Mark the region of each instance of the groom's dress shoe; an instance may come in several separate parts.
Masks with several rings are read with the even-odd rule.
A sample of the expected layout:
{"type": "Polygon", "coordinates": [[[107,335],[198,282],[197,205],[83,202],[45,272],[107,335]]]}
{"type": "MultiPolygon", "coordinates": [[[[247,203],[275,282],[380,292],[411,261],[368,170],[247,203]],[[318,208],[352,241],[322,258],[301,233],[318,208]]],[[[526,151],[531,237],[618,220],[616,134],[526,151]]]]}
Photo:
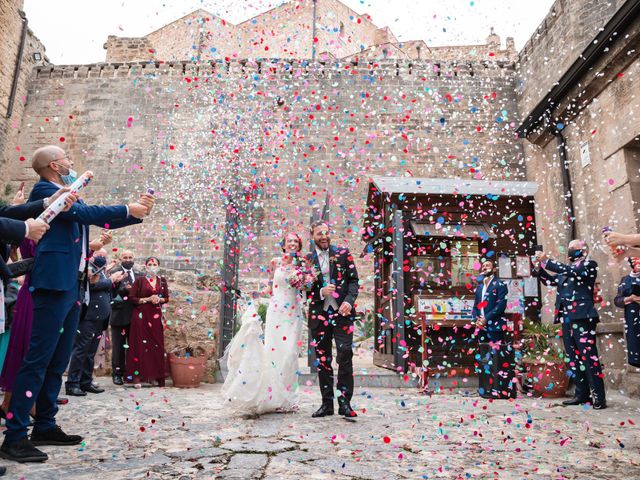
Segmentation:
{"type": "Polygon", "coordinates": [[[357,413],[351,407],[349,402],[344,402],[339,406],[338,413],[340,415],[342,415],[348,418],[353,418],[357,417],[357,413]]]}
{"type": "Polygon", "coordinates": [[[592,401],[588,398],[584,399],[575,398],[571,398],[573,399],[567,400],[562,402],[562,405],[566,406],[570,406],[581,405],[591,402],[592,401]]]}
{"type": "Polygon", "coordinates": [[[595,410],[599,410],[606,409],[607,407],[606,401],[601,401],[603,402],[598,402],[594,403],[592,408],[595,410]]]}
{"type": "Polygon", "coordinates": [[[317,411],[312,414],[312,417],[315,418],[327,416],[334,415],[334,409],[332,405],[327,405],[323,404],[317,411]]]}

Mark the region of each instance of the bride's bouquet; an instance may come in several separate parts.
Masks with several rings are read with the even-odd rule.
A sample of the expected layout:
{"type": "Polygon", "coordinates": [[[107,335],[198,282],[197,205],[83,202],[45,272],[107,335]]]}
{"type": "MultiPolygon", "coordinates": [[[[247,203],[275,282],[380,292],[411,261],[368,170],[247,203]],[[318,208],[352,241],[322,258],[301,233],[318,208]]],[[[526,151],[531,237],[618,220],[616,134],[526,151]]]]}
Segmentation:
{"type": "Polygon", "coordinates": [[[315,270],[309,266],[309,264],[305,261],[300,261],[288,277],[288,283],[292,288],[307,291],[312,289],[317,277],[315,270]]]}

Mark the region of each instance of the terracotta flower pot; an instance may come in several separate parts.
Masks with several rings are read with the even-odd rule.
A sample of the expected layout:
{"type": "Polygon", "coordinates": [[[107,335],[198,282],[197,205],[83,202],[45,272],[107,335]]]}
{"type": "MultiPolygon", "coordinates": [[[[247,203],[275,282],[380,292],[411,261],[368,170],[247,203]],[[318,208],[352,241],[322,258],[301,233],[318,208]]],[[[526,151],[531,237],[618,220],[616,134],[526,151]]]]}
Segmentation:
{"type": "Polygon", "coordinates": [[[556,398],[566,396],[566,392],[569,382],[569,378],[566,374],[566,368],[564,362],[527,362],[528,370],[530,377],[534,395],[550,398],[556,398]]]}
{"type": "Polygon", "coordinates": [[[171,376],[173,380],[173,386],[180,388],[195,388],[199,386],[204,376],[205,370],[206,358],[205,356],[195,357],[179,357],[170,352],[169,357],[171,376]]]}

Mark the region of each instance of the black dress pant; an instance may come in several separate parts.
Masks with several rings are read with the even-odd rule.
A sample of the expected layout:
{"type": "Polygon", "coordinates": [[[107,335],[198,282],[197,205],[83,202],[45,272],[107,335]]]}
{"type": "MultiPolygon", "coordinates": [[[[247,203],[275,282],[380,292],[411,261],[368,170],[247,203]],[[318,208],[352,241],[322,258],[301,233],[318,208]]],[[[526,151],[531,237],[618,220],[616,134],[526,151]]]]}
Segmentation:
{"type": "Polygon", "coordinates": [[[328,325],[323,325],[324,321],[316,328],[311,330],[314,340],[319,381],[323,404],[333,405],[334,393],[334,374],[332,366],[332,341],[335,340],[336,348],[336,359],[338,366],[337,388],[343,398],[350,402],[352,397],[354,388],[353,367],[352,361],[353,353],[352,347],[353,343],[353,316],[344,317],[331,309],[326,313],[329,320],[328,325]]]}
{"type": "Polygon", "coordinates": [[[130,324],[117,326],[111,324],[112,351],[112,375],[119,375],[124,376],[126,371],[126,350],[125,345],[128,345],[130,324]]]}
{"type": "Polygon", "coordinates": [[[601,403],[605,401],[605,390],[601,365],[598,353],[596,339],[596,324],[595,319],[585,319],[583,320],[567,320],[562,322],[562,330],[564,349],[570,360],[569,367],[571,376],[574,380],[575,386],[575,397],[581,400],[589,400],[590,394],[594,403],[601,403]]]}
{"type": "Polygon", "coordinates": [[[109,318],[103,319],[91,320],[84,318],[78,323],[78,330],[74,339],[73,348],[68,370],[68,375],[66,384],[66,388],[76,387],[83,388],[89,387],[93,381],[93,372],[95,356],[107,322],[109,318]]]}
{"type": "Polygon", "coordinates": [[[512,345],[504,340],[504,335],[501,340],[490,340],[490,342],[483,342],[479,343],[479,354],[480,358],[478,375],[479,379],[479,394],[499,399],[516,398],[517,394],[517,390],[515,380],[515,352],[512,345]]]}

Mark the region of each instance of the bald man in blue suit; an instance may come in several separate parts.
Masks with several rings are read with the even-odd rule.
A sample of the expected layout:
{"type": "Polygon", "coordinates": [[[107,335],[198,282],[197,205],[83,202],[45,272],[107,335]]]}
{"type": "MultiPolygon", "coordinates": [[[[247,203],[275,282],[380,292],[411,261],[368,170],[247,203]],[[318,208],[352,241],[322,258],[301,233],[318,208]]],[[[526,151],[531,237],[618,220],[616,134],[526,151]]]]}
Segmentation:
{"type": "MultiPolygon", "coordinates": [[[[36,447],[40,445],[76,445],[82,441],[82,436],[65,434],[55,421],[57,407],[56,401],[62,382],[62,376],[69,361],[74,337],[78,324],[81,304],[86,301],[89,248],[88,227],[92,225],[112,229],[140,223],[154,205],[153,195],[143,195],[138,202],[114,206],[90,206],[79,200],[69,210],[58,215],[50,224],[50,229],[37,246],[31,277],[31,286],[34,305],[32,335],[28,352],[15,380],[4,442],[0,448],[0,456],[17,462],[43,462],[48,456],[36,447]],[[35,403],[36,409],[35,422],[30,440],[27,435],[29,412],[35,403]]],[[[41,178],[31,191],[30,200],[37,200],[50,196],[64,186],[73,184],[76,177],[71,159],[64,150],[56,146],[49,146],[38,149],[33,155],[32,167],[41,178]]]]}

